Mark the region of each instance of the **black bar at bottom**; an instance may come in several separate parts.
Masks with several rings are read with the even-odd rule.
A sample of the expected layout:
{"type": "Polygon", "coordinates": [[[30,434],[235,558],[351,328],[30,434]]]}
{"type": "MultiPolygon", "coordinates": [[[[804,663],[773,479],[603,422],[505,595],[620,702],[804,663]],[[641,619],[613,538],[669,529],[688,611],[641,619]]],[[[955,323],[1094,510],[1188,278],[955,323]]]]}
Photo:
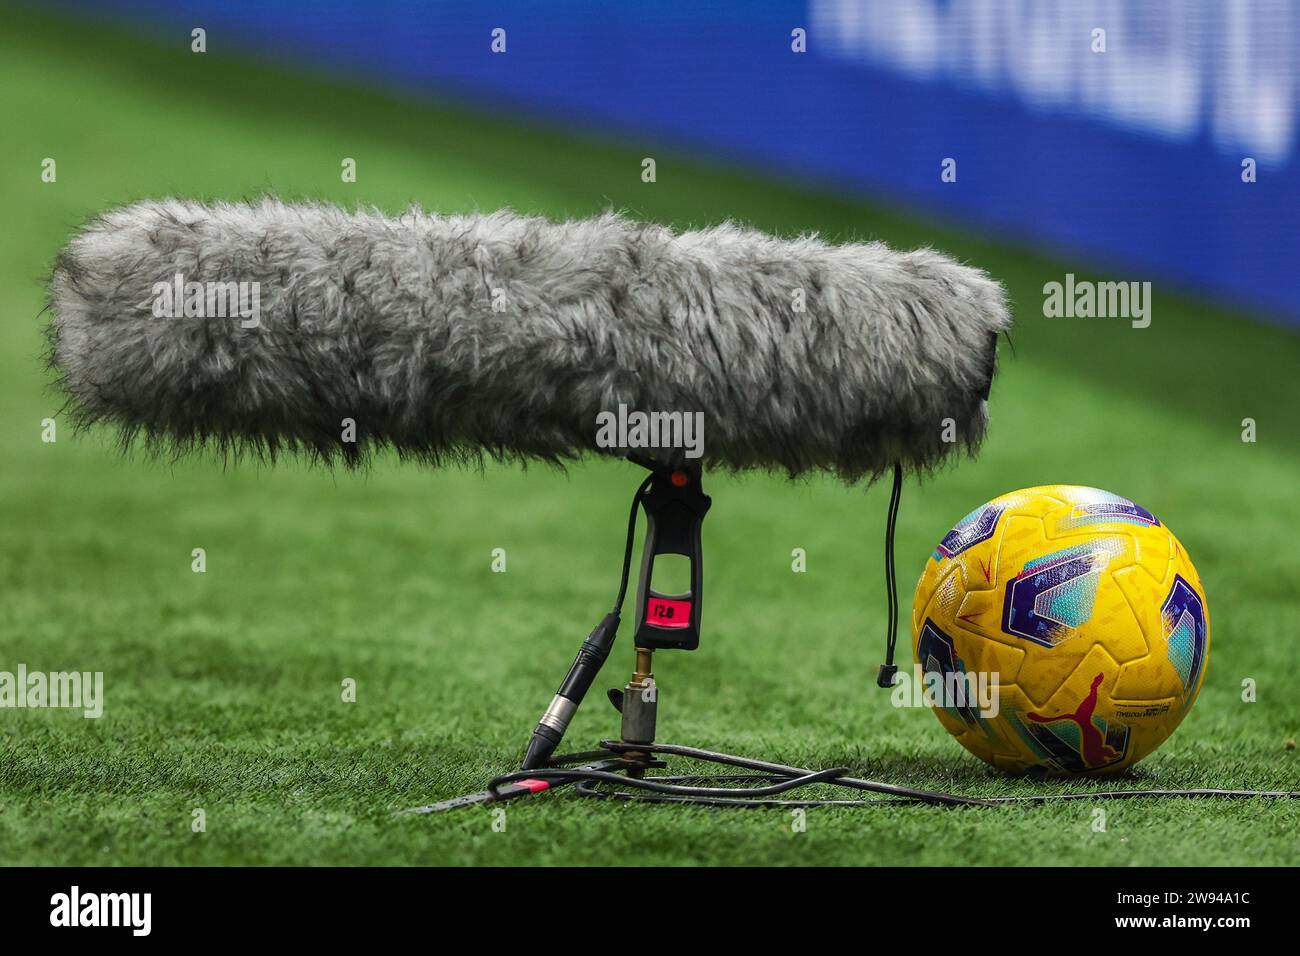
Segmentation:
{"type": "MultiPolygon", "coordinates": [[[[136,869],[0,868],[0,911],[6,945],[35,936],[132,941],[143,927],[129,917],[148,913],[148,937],[172,942],[201,941],[209,947],[226,942],[292,941],[297,948],[317,940],[335,949],[342,942],[402,938],[414,932],[459,947],[454,931],[468,931],[487,946],[518,939],[536,921],[518,903],[555,879],[555,870],[460,870],[433,875],[416,869],[136,869]],[[89,907],[126,925],[85,927],[89,907]],[[105,893],[117,899],[104,907],[105,893]]],[[[1010,931],[1018,938],[1065,938],[1083,942],[1106,935],[1177,939],[1193,931],[1220,944],[1260,929],[1274,938],[1293,923],[1293,872],[1285,869],[953,869],[882,869],[805,875],[788,869],[731,871],[725,878],[745,892],[712,899],[709,919],[761,931],[778,906],[810,906],[827,925],[888,926],[903,938],[911,926],[944,936],[961,929],[963,938],[986,933],[991,944],[1010,931]]],[[[570,913],[565,922],[607,923],[615,900],[599,894],[610,885],[607,873],[565,869],[564,884],[567,900],[599,899],[588,914],[570,913]],[[567,895],[590,887],[598,896],[567,895]]],[[[682,869],[671,876],[675,892],[716,889],[718,874],[682,869]]],[[[619,889],[638,898],[637,884],[644,880],[647,892],[662,884],[663,874],[630,870],[619,875],[619,889]]],[[[655,905],[656,924],[662,929],[673,925],[674,906],[655,905]]],[[[459,827],[464,816],[422,817],[420,823],[459,827]]],[[[420,839],[419,827],[403,829],[407,839],[420,839]]]]}

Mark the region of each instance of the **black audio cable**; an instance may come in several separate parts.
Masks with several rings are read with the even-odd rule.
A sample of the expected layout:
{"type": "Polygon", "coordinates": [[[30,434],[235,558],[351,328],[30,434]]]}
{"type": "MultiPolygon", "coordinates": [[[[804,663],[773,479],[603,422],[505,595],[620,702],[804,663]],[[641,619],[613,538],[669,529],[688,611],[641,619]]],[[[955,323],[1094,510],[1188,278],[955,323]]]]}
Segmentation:
{"type": "Polygon", "coordinates": [[[564,680],[537,724],[528,744],[522,764],[524,770],[540,768],[545,765],[560,743],[574,714],[607,658],[615,640],[620,622],[620,614],[629,583],[637,515],[645,492],[655,477],[652,472],[637,488],[629,512],[626,541],[619,587],[612,609],[591,632],[581,646],[564,680]]]}
{"type": "Polygon", "coordinates": [[[1201,798],[1300,798],[1300,792],[1204,788],[1190,789],[1142,789],[980,797],[916,788],[848,776],[849,768],[841,767],[813,770],[674,744],[629,744],[603,740],[602,751],[561,756],[539,773],[518,771],[493,778],[482,798],[508,799],[522,793],[511,786],[534,775],[546,778],[548,789],[575,783],[575,793],[592,798],[723,807],[810,808],[826,806],[866,806],[912,804],[989,807],[1017,804],[1027,805],[1057,801],[1108,800],[1158,797],[1201,798]],[[752,771],[738,774],[680,774],[635,778],[624,775],[613,761],[607,760],[579,768],[568,768],[562,764],[588,763],[602,756],[627,752],[635,747],[641,754],[676,756],[752,771]],[[881,794],[872,799],[772,799],[791,790],[818,783],[881,794]],[[604,784],[622,787],[605,789],[604,784]]]}

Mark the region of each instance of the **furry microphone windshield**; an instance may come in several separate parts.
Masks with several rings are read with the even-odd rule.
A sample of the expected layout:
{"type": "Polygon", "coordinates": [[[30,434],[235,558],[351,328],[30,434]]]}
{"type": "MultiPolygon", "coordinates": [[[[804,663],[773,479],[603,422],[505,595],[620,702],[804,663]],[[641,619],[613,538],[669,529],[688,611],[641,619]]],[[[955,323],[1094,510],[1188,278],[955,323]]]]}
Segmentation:
{"type": "Polygon", "coordinates": [[[560,223],[510,213],[438,216],[414,210],[398,217],[319,205],[198,203],[171,200],[142,202],[109,212],[84,227],[58,260],[52,279],[51,359],[80,423],[116,422],[125,438],[181,452],[210,445],[224,453],[298,451],[353,463],[382,445],[431,463],[488,456],[562,461],[592,451],[623,455],[630,449],[598,441],[598,417],[637,412],[703,416],[703,463],[732,469],[829,470],[848,480],[877,475],[895,463],[925,470],[956,449],[973,450],[983,435],[998,332],[1010,325],[1002,288],[984,273],[931,250],[896,252],[879,243],[832,245],[815,238],[780,239],[732,224],[683,233],[610,215],[560,223]]]}

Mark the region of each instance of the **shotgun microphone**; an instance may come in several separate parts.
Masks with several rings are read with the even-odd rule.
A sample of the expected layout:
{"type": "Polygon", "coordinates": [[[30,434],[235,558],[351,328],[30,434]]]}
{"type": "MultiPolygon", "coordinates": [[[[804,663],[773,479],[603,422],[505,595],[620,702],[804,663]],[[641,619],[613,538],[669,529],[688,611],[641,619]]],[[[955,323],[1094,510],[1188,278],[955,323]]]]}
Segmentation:
{"type": "MultiPolygon", "coordinates": [[[[1002,287],[983,272],[930,249],[896,251],[879,242],[833,245],[811,235],[784,240],[732,223],[682,233],[609,214],[557,223],[509,212],[440,216],[413,209],[401,216],[268,199],[252,203],[143,201],[106,212],[79,231],[56,262],[50,285],[49,357],[78,424],[114,423],[123,443],[176,454],[211,449],[222,455],[302,453],[313,459],[357,466],[378,448],[433,465],[495,458],[560,463],[591,453],[635,457],[625,439],[601,440],[597,423],[615,410],[688,416],[708,431],[686,465],[679,450],[662,451],[632,505],[621,585],[614,607],[589,634],[527,746],[525,769],[546,765],[615,641],[627,588],[636,510],[644,505],[651,527],[638,597],[637,650],[697,646],[700,614],[699,526],[710,500],[698,490],[699,467],[772,470],[794,476],[825,470],[850,483],[894,472],[886,582],[893,591],[892,533],[903,472],[924,473],[960,451],[973,454],[984,436],[998,335],[1011,321],[1002,287]],[[644,584],[660,551],[691,558],[691,591],[670,596],[644,584]],[[663,483],[648,501],[642,497],[656,475],[663,483]]],[[[897,606],[894,602],[880,683],[892,682],[897,606]]],[[[650,727],[648,711],[624,715],[629,726],[650,727]]]]}
{"type": "Polygon", "coordinates": [[[207,448],[222,454],[299,452],[352,465],[381,447],[433,465],[490,457],[564,462],[591,452],[622,457],[630,450],[597,440],[596,417],[621,409],[690,414],[705,422],[701,466],[726,470],[767,469],[794,476],[822,469],[849,481],[880,477],[899,462],[910,471],[927,471],[955,453],[975,451],[984,433],[997,334],[1011,324],[1002,287],[983,272],[930,249],[895,251],[878,242],[832,245],[812,235],[784,240],[732,223],[681,233],[611,214],[558,223],[505,211],[477,215],[385,214],[314,204],[197,202],[171,199],[140,202],[106,212],[80,230],[56,262],[51,282],[50,358],[79,423],[115,422],[123,440],[174,454],[207,448]]]}

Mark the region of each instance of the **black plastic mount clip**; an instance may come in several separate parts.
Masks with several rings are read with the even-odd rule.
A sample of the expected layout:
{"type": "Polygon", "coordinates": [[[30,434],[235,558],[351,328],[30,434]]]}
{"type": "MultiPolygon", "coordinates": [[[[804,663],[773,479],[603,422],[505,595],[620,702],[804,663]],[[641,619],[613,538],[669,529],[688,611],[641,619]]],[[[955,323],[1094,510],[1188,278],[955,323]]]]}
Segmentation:
{"type": "Polygon", "coordinates": [[[648,520],[639,579],[635,645],[642,648],[694,650],[699,645],[702,604],[702,572],[701,527],[712,500],[703,492],[699,464],[670,466],[640,462],[653,470],[655,475],[641,501],[648,520]],[[689,590],[682,593],[663,593],[652,588],[655,559],[664,553],[688,557],[690,568],[689,590]]]}

